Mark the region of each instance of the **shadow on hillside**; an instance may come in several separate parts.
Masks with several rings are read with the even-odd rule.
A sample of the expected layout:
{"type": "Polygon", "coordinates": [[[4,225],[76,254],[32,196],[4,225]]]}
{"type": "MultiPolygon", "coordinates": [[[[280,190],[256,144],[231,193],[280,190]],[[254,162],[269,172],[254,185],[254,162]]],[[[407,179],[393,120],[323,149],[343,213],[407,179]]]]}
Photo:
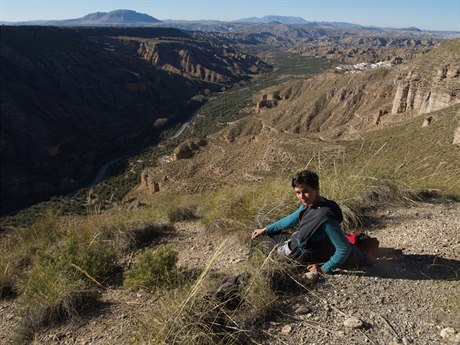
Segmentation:
{"type": "MultiPolygon", "coordinates": [[[[360,272],[367,276],[379,277],[386,279],[428,280],[460,280],[460,260],[449,259],[434,255],[424,254],[404,254],[400,249],[380,247],[376,263],[372,266],[366,267],[360,272]]],[[[263,238],[255,242],[258,249],[268,255],[275,244],[282,242],[267,238],[263,238]]],[[[344,270],[340,274],[357,274],[357,271],[350,271],[344,270]]],[[[255,244],[252,249],[256,248],[255,244]]]]}
{"type": "Polygon", "coordinates": [[[376,263],[373,267],[368,267],[365,271],[365,275],[378,277],[386,279],[430,280],[460,280],[460,260],[442,258],[436,255],[420,254],[404,254],[401,250],[392,248],[380,248],[378,258],[376,263]]]}

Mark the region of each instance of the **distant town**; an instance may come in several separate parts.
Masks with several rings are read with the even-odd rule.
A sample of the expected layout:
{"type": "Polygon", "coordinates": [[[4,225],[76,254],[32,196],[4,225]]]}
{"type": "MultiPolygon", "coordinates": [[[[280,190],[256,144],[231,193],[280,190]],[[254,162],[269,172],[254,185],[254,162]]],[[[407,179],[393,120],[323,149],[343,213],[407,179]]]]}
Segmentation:
{"type": "Polygon", "coordinates": [[[393,65],[402,63],[402,58],[398,57],[397,57],[390,61],[384,61],[373,63],[366,63],[364,62],[352,65],[344,65],[335,67],[335,71],[339,73],[357,73],[371,69],[381,67],[390,67],[393,65]]]}

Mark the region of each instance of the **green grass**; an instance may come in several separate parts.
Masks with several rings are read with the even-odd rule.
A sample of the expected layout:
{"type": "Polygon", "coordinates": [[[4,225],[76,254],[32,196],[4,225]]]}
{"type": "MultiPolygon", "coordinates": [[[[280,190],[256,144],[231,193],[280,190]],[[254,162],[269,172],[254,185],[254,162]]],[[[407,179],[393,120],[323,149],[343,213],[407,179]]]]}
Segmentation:
{"type": "Polygon", "coordinates": [[[270,60],[276,68],[275,75],[282,77],[290,76],[294,78],[302,78],[302,79],[310,77],[319,72],[317,71],[323,71],[334,67],[335,63],[322,59],[302,55],[294,53],[278,53],[271,57],[270,60]]]}

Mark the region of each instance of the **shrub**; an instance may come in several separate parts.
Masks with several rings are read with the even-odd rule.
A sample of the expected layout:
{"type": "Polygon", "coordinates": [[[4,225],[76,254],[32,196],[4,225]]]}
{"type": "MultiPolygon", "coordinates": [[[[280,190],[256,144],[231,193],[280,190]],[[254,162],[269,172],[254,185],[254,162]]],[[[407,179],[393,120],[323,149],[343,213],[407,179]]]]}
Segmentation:
{"type": "Polygon", "coordinates": [[[71,238],[60,247],[53,251],[53,258],[56,262],[57,266],[66,269],[76,269],[82,273],[88,278],[93,278],[97,280],[107,278],[114,270],[116,266],[116,260],[117,258],[112,246],[101,240],[95,240],[87,244],[75,238],[71,238]]]}
{"type": "Polygon", "coordinates": [[[178,254],[171,245],[160,245],[156,251],[146,250],[137,256],[134,266],[125,272],[125,278],[124,282],[126,286],[136,289],[141,288],[154,289],[160,286],[164,286],[173,285],[175,282],[176,265],[178,258],[178,254]]]}

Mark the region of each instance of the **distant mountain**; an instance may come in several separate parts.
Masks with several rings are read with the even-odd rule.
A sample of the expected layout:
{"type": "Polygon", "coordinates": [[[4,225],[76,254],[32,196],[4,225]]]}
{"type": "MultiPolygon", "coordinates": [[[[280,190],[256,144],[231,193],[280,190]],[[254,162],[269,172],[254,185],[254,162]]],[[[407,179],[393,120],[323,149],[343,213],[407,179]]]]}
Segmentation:
{"type": "Polygon", "coordinates": [[[100,12],[89,14],[80,19],[80,21],[85,23],[102,24],[115,24],[138,23],[144,23],[148,24],[157,23],[161,21],[146,14],[130,10],[115,10],[107,13],[100,12]]]}
{"type": "Polygon", "coordinates": [[[89,14],[81,18],[62,20],[40,20],[12,23],[8,23],[15,25],[40,25],[71,26],[128,26],[132,27],[141,26],[151,26],[162,22],[161,21],[149,15],[130,10],[119,9],[107,13],[105,12],[98,12],[89,14]]]}
{"type": "Polygon", "coordinates": [[[241,19],[234,22],[240,23],[263,24],[274,23],[278,23],[288,25],[293,25],[306,24],[320,26],[332,27],[353,28],[358,28],[362,27],[361,25],[345,22],[327,22],[307,21],[301,17],[283,16],[268,15],[260,18],[256,17],[252,17],[241,19]]]}
{"type": "Polygon", "coordinates": [[[400,28],[399,30],[409,31],[422,32],[422,30],[416,27],[408,27],[406,28],[400,28]]]}
{"type": "MultiPolygon", "coordinates": [[[[314,22],[315,24],[329,26],[333,27],[348,28],[366,28],[363,26],[358,24],[357,24],[345,22],[327,22],[321,21],[323,22],[314,22]]],[[[370,27],[365,27],[367,28],[370,29],[374,28],[375,29],[379,29],[376,27],[368,26],[370,27]]]]}
{"type": "Polygon", "coordinates": [[[301,17],[283,16],[268,15],[266,16],[260,18],[256,17],[254,17],[246,18],[238,20],[235,22],[248,23],[255,23],[259,24],[266,23],[278,22],[278,23],[291,25],[294,24],[305,24],[310,23],[301,17]]]}

